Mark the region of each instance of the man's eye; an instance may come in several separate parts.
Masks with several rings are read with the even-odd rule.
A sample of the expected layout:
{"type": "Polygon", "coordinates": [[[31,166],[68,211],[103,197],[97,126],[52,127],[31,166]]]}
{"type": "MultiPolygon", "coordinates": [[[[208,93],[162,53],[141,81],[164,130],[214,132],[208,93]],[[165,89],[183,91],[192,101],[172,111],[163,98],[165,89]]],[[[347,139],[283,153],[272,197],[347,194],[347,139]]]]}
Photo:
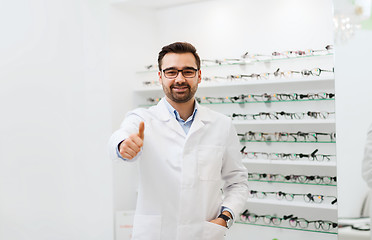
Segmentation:
{"type": "Polygon", "coordinates": [[[190,70],[185,70],[182,72],[186,75],[193,75],[194,73],[194,71],[190,70]]]}
{"type": "Polygon", "coordinates": [[[167,70],[165,73],[168,75],[176,75],[178,72],[179,71],[173,70],[167,70]]]}

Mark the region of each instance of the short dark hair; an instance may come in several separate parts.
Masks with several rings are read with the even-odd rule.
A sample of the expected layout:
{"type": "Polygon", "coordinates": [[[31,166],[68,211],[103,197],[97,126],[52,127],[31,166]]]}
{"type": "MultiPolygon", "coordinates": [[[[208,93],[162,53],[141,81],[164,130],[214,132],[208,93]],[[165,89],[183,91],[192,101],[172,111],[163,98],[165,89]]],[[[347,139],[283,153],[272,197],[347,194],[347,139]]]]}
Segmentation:
{"type": "Polygon", "coordinates": [[[197,69],[200,69],[200,58],[198,54],[196,53],[196,49],[192,44],[185,42],[176,42],[174,43],[173,43],[163,47],[158,56],[158,63],[159,71],[161,71],[162,61],[163,57],[168,53],[192,53],[194,56],[196,60],[197,69]]]}

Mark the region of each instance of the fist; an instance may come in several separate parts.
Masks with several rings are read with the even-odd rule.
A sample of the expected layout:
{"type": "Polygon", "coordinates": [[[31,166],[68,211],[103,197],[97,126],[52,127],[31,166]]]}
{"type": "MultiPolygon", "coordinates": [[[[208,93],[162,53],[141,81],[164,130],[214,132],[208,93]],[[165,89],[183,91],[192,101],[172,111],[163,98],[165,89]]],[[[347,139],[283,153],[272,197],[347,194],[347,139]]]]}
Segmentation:
{"type": "Polygon", "coordinates": [[[132,134],[120,144],[119,149],[120,154],[123,158],[130,159],[134,158],[140,151],[142,146],[143,146],[144,134],[144,122],[140,122],[139,127],[139,132],[137,133],[132,134]]]}

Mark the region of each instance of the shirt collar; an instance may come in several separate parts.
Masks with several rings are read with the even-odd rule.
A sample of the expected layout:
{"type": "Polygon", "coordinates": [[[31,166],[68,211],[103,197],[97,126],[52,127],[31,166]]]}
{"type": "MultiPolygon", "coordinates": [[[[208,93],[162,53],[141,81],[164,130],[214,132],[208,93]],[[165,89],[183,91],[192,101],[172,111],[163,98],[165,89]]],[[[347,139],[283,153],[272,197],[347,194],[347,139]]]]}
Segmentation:
{"type": "Polygon", "coordinates": [[[175,117],[177,121],[182,122],[184,122],[193,121],[195,117],[197,110],[197,104],[195,101],[194,106],[193,114],[185,121],[181,118],[177,110],[173,108],[173,106],[168,102],[166,98],[164,98],[165,100],[165,104],[168,110],[171,114],[171,115],[175,117]]]}

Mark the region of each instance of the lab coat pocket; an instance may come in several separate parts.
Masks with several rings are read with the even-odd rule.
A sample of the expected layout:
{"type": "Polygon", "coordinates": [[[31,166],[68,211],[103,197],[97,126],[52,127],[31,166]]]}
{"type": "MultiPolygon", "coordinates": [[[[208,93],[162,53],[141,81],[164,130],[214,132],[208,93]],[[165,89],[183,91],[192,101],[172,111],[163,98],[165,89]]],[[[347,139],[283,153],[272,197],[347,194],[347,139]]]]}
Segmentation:
{"type": "Polygon", "coordinates": [[[203,238],[201,239],[206,240],[224,240],[227,229],[226,227],[214,223],[208,222],[206,222],[204,223],[203,238]]]}
{"type": "Polygon", "coordinates": [[[161,216],[159,215],[135,215],[134,218],[132,237],[133,240],[160,240],[161,226],[161,216]]]}
{"type": "Polygon", "coordinates": [[[211,146],[199,146],[200,148],[199,147],[197,155],[198,167],[198,174],[200,179],[203,180],[211,180],[209,181],[221,180],[222,157],[223,155],[223,147],[211,146]]]}

